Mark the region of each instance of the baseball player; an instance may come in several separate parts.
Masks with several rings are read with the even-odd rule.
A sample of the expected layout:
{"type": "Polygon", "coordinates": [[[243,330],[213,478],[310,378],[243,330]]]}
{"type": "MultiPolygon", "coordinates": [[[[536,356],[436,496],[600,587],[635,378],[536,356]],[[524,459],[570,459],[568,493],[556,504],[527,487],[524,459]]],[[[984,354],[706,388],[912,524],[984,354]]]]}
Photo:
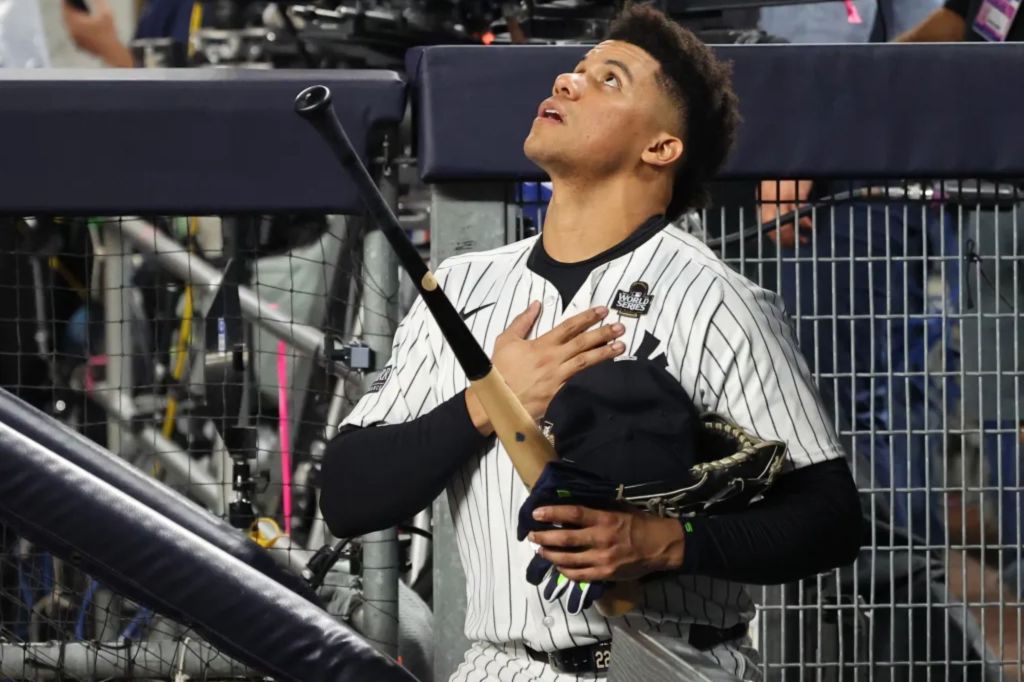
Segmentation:
{"type": "Polygon", "coordinates": [[[612,627],[653,637],[687,669],[707,680],[759,680],[757,661],[747,630],[755,609],[743,585],[790,582],[852,561],[860,545],[860,510],[856,487],[778,298],[731,271],[696,239],[673,225],[670,220],[704,203],[704,184],[717,172],[729,151],[739,116],[727,69],[690,33],[648,6],[634,6],[623,12],[607,39],[554,81],[551,97],[540,103],[523,150],[551,177],[553,192],[541,235],[494,250],[451,257],[436,270],[437,279],[526,410],[543,425],[553,403],[562,406],[550,430],[562,458],[592,428],[614,434],[607,446],[590,439],[605,460],[666,461],[674,441],[692,432],[673,422],[712,412],[752,434],[785,444],[785,471],[762,497],[737,510],[677,518],[614,505],[536,504],[494,436],[488,418],[421,300],[398,326],[392,357],[328,446],[323,469],[322,511],[333,533],[344,538],[402,522],[446,489],[467,582],[466,636],[474,643],[451,680],[595,680],[615,668],[612,627]],[[606,618],[580,593],[588,586],[625,582],[640,582],[638,606],[621,617],[606,618]],[[574,409],[573,386],[589,387],[588,405],[574,409]],[[598,371],[633,362],[637,374],[598,371]],[[546,580],[535,575],[538,560],[551,567],[546,580]],[[621,411],[622,428],[600,427],[621,411]],[[621,407],[591,408],[605,397],[621,407]],[[663,383],[667,375],[678,389],[674,394],[663,383]]]}

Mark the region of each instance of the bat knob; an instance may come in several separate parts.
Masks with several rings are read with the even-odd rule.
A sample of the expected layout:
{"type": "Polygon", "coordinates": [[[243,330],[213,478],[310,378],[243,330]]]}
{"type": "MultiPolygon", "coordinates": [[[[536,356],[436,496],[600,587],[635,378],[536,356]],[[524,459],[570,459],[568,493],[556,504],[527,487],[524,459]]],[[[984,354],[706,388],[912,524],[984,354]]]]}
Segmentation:
{"type": "Polygon", "coordinates": [[[323,85],[315,85],[306,88],[299,93],[295,101],[295,109],[297,113],[305,117],[310,117],[318,115],[328,108],[331,103],[331,94],[329,88],[323,85]]]}

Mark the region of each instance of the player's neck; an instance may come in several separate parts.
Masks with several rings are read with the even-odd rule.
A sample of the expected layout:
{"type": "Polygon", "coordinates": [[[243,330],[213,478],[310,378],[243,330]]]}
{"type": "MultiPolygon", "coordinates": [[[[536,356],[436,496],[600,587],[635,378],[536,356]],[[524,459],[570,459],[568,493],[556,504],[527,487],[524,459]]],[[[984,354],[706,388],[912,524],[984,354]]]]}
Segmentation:
{"type": "Polygon", "coordinates": [[[576,182],[552,178],[553,192],[546,212],[542,236],[545,251],[554,260],[567,263],[580,262],[606,251],[624,240],[651,216],[664,212],[667,199],[651,191],[650,185],[642,187],[630,179],[613,178],[605,181],[576,182]]]}

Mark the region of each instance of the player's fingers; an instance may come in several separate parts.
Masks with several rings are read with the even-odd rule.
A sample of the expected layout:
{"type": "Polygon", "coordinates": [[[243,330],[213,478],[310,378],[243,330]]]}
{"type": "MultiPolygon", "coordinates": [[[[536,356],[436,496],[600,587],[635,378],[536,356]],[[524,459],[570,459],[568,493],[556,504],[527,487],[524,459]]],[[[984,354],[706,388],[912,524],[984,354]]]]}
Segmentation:
{"type": "Polygon", "coordinates": [[[587,530],[550,530],[548,531],[533,531],[528,536],[529,541],[542,547],[573,548],[587,548],[593,546],[593,539],[587,530]]]}
{"type": "Polygon", "coordinates": [[[570,339],[558,347],[558,352],[556,356],[559,362],[563,362],[582,353],[595,348],[602,347],[625,333],[625,326],[620,323],[602,326],[580,334],[570,339]]]}
{"type": "Polygon", "coordinates": [[[601,511],[577,505],[567,505],[542,506],[534,510],[532,515],[535,521],[557,524],[570,525],[579,528],[594,525],[601,520],[601,511]]]}
{"type": "Polygon", "coordinates": [[[525,311],[516,316],[507,328],[506,333],[510,334],[520,339],[526,338],[537,319],[541,309],[541,305],[539,301],[532,301],[525,311]]]}
{"type": "Polygon", "coordinates": [[[770,239],[777,242],[779,246],[786,248],[793,248],[795,245],[795,231],[790,223],[777,230],[771,230],[766,234],[770,239]]]}
{"type": "Polygon", "coordinates": [[[799,207],[793,203],[784,203],[779,206],[779,210],[776,217],[779,224],[791,228],[793,225],[794,213],[799,207]]]}
{"type": "Polygon", "coordinates": [[[760,207],[759,212],[759,217],[762,224],[773,221],[778,213],[776,206],[773,204],[765,204],[760,207]]]}
{"type": "Polygon", "coordinates": [[[597,550],[589,550],[581,552],[570,552],[542,547],[538,550],[538,554],[556,566],[558,570],[564,574],[563,569],[577,569],[598,566],[604,563],[602,554],[597,550]]]}
{"type": "Polygon", "coordinates": [[[560,383],[565,383],[573,376],[581,371],[597,364],[621,355],[625,350],[625,344],[619,340],[615,342],[575,355],[560,364],[556,373],[556,377],[560,383]]]}
{"type": "Polygon", "coordinates": [[[608,307],[600,306],[584,311],[567,319],[542,336],[539,339],[549,343],[561,344],[574,337],[598,323],[608,315],[608,307]]]}

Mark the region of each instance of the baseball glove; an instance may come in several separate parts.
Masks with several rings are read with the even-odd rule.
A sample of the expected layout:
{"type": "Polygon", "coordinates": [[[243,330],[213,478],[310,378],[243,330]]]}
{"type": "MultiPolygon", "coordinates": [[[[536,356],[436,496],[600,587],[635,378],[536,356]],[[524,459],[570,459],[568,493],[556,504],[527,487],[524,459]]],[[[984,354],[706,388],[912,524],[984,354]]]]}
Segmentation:
{"type": "MultiPolygon", "coordinates": [[[[749,433],[721,414],[707,413],[701,417],[701,425],[696,438],[696,449],[701,461],[691,466],[687,481],[652,481],[630,484],[607,480],[570,461],[558,460],[547,465],[520,510],[517,534],[521,542],[531,531],[549,530],[559,526],[537,522],[532,515],[538,507],[569,504],[599,509],[613,509],[628,505],[661,516],[676,517],[727,512],[747,505],[770,487],[782,470],[786,452],[785,444],[779,441],[765,440],[749,433]]],[[[567,606],[570,613],[578,613],[592,604],[607,589],[603,583],[577,583],[563,577],[550,562],[536,554],[527,569],[527,581],[535,585],[543,585],[542,594],[547,601],[555,601],[568,592],[569,596],[567,606]]]]}
{"type": "Polygon", "coordinates": [[[696,450],[701,460],[690,468],[691,482],[672,490],[666,490],[661,482],[617,486],[617,499],[659,515],[676,517],[693,513],[719,513],[739,508],[748,504],[772,485],[782,469],[787,448],[782,441],[765,440],[748,432],[726,417],[713,413],[704,413],[696,440],[696,450]]]}

